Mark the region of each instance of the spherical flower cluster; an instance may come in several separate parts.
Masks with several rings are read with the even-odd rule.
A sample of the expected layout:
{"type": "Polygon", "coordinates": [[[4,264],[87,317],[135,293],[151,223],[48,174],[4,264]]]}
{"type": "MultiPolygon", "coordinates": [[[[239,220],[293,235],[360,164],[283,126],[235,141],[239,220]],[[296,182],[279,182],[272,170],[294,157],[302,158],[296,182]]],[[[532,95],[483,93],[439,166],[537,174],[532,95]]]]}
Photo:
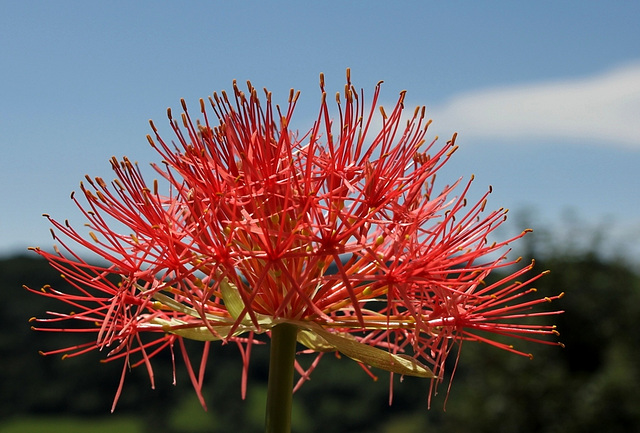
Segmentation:
{"type": "Polygon", "coordinates": [[[318,358],[307,369],[296,363],[301,385],[324,352],[339,352],[360,363],[367,372],[371,366],[399,374],[431,378],[432,391],[443,378],[445,361],[456,341],[479,340],[522,355],[516,348],[490,338],[491,333],[552,344],[545,336],[558,334],[553,326],[513,320],[558,312],[534,312],[530,308],[556,298],[530,298],[528,284],[541,274],[518,281],[533,266],[512,266],[519,261],[506,259],[507,245],[525,234],[497,243],[487,239],[505,219],[507,210],[485,211],[488,192],[477,201],[466,201],[470,183],[457,182],[435,190],[436,173],[456,150],[455,136],[443,146],[424,140],[429,123],[423,106],[404,118],[404,91],[392,111],[377,110],[380,82],[369,105],[351,83],[348,72],[344,93],[337,95],[337,112],[331,116],[321,75],[322,98],[318,117],[309,131],[300,135],[289,129],[299,93],[291,91],[285,111],[273,103],[269,91],[261,98],[250,82],[245,93],[234,83],[233,94],[221,93],[200,102],[201,118],[194,122],[183,100],[180,119],[167,112],[177,141],[165,143],[153,123],[149,142],[164,160],[153,166],[160,179],[147,183],[137,165],[127,159],[111,161],[116,177],[111,183],[88,177],[73,197],[87,221],[88,234],[50,217],[59,246],[52,252],[34,249],[61,272],[74,291],[65,293],[48,286],[34,292],[66,302],[72,310],[34,320],[40,330],[93,333],[92,339],[81,345],[51,352],[73,356],[95,349],[107,349],[108,359],[125,359],[125,365],[145,365],[153,381],[152,357],[163,350],[179,347],[201,402],[204,370],[211,341],[236,342],[241,349],[246,374],[251,346],[281,322],[296,326],[298,342],[318,358]],[[183,339],[204,341],[200,369],[192,368],[183,339]],[[495,269],[510,270],[508,275],[492,285],[484,282],[495,269]],[[85,261],[76,246],[97,254],[99,266],[85,261]]]}

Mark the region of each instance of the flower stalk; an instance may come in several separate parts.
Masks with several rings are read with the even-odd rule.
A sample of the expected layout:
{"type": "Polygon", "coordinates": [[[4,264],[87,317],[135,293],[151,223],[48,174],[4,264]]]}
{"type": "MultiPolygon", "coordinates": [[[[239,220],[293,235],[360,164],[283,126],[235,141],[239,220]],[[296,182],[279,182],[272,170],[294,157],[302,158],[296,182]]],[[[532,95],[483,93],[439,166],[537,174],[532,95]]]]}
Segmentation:
{"type": "Polygon", "coordinates": [[[275,326],[271,331],[271,342],[266,414],[266,433],[287,433],[291,431],[291,415],[296,347],[297,327],[287,323],[282,323],[275,326]]]}

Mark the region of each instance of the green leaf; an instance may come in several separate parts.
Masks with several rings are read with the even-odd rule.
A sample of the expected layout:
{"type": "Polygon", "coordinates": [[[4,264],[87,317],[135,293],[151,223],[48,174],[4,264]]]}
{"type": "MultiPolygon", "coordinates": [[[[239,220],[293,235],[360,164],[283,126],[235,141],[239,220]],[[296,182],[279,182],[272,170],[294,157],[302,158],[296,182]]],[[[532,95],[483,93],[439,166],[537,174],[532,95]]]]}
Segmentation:
{"type": "Polygon", "coordinates": [[[226,325],[215,327],[217,335],[213,333],[205,326],[190,326],[185,322],[175,319],[168,320],[156,317],[149,322],[161,326],[165,332],[177,335],[189,339],[201,341],[216,341],[226,337],[231,327],[230,325],[226,325]]]}
{"type": "Polygon", "coordinates": [[[304,322],[295,322],[300,326],[306,327],[298,335],[298,341],[313,350],[325,352],[336,350],[358,362],[388,371],[404,375],[428,378],[438,378],[435,374],[427,367],[415,359],[404,355],[397,355],[357,341],[354,337],[348,334],[341,335],[329,332],[317,324],[304,322]]]}
{"type": "MultiPolygon", "coordinates": [[[[245,306],[241,296],[236,286],[225,278],[220,283],[220,287],[224,304],[227,310],[232,317],[237,320],[243,312],[245,310],[245,306]]],[[[241,321],[244,321],[246,316],[246,310],[245,314],[241,321]]]]}
{"type": "Polygon", "coordinates": [[[333,352],[337,351],[336,347],[330,344],[323,338],[318,335],[318,334],[306,329],[300,329],[297,336],[297,341],[305,346],[310,349],[317,352],[333,352]]]}
{"type": "MultiPolygon", "coordinates": [[[[150,323],[160,325],[165,332],[177,335],[188,339],[200,341],[218,341],[228,337],[232,328],[232,324],[222,324],[212,325],[211,329],[204,325],[198,326],[176,319],[172,319],[168,320],[156,317],[151,320],[150,323]]],[[[237,336],[250,331],[256,331],[253,327],[240,324],[234,331],[232,336],[237,336]]]]}
{"type": "Polygon", "coordinates": [[[249,318],[249,314],[245,310],[245,305],[237,288],[234,284],[225,279],[220,282],[220,287],[223,301],[228,313],[232,316],[235,321],[239,321],[241,325],[243,325],[246,330],[252,330],[255,332],[264,332],[265,329],[270,329],[278,323],[282,323],[284,321],[278,321],[266,315],[254,313],[256,324],[249,318]],[[255,325],[257,325],[262,329],[257,329],[255,325]],[[243,314],[241,319],[239,316],[243,314]]]}

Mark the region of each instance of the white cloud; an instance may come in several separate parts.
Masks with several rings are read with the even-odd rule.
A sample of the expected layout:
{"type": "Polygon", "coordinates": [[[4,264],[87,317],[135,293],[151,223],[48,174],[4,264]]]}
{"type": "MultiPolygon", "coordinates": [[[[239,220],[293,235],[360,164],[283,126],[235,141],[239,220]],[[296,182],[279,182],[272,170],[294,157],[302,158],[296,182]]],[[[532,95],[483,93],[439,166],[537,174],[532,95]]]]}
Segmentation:
{"type": "Polygon", "coordinates": [[[478,138],[499,140],[546,139],[572,139],[585,140],[592,144],[614,145],[630,148],[640,149],[640,62],[587,78],[493,88],[457,95],[441,106],[428,109],[428,115],[434,119],[434,132],[445,136],[456,130],[466,139],[478,138]]]}

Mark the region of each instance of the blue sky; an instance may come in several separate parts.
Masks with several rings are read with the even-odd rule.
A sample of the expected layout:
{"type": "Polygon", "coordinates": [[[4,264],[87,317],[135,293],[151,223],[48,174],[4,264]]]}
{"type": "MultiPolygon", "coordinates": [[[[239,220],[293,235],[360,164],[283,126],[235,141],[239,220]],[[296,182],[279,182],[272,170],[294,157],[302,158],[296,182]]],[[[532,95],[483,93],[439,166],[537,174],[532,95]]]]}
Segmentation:
{"type": "Polygon", "coordinates": [[[43,212],[78,225],[84,222],[69,197],[86,174],[112,179],[108,158],[126,155],[144,165],[159,160],[145,140],[150,117],[169,138],[165,115],[168,105],[179,111],[181,97],[196,109],[199,98],[250,79],[257,88],[268,87],[276,100],[285,103],[291,86],[302,91],[295,119],[298,128],[309,128],[319,105],[318,74],[324,71],[329,92],[342,90],[346,68],[351,67],[353,83],[370,94],[378,80],[385,80],[381,103],[393,105],[399,91],[406,89],[408,105],[426,105],[436,134],[444,139],[458,130],[460,149],[441,175],[443,181],[476,174],[477,198],[490,183],[494,190],[488,206],[510,208],[513,213],[533,211],[533,224],[561,227],[562,216],[569,210],[586,226],[609,225],[613,244],[633,249],[640,243],[640,175],[640,3],[628,1],[444,2],[428,1],[218,2],[108,1],[1,1],[0,6],[0,174],[3,185],[0,218],[0,254],[20,252],[29,246],[51,247],[52,242],[43,212]]]}

